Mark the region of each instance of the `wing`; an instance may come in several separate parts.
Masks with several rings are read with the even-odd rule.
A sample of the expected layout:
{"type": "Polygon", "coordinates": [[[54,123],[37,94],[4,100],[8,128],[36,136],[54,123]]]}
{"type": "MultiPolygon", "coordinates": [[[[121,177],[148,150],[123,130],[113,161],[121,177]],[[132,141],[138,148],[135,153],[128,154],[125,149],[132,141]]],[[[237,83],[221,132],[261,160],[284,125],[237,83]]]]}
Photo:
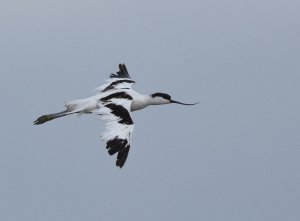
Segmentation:
{"type": "Polygon", "coordinates": [[[132,85],[136,82],[131,79],[126,67],[125,64],[119,64],[119,71],[115,74],[112,73],[107,81],[108,82],[95,90],[101,93],[102,92],[107,92],[107,91],[119,89],[124,88],[131,88],[132,86],[132,85]]]}
{"type": "Polygon", "coordinates": [[[119,71],[115,74],[112,73],[110,76],[110,78],[126,78],[131,79],[126,67],[125,64],[119,64],[119,71]]]}
{"type": "Polygon", "coordinates": [[[117,156],[116,166],[122,168],[126,161],[129,152],[131,141],[131,137],[134,127],[132,119],[130,115],[130,109],[131,103],[133,98],[125,92],[121,91],[122,92],[116,92],[104,97],[99,100],[99,108],[95,113],[101,115],[103,120],[107,121],[106,126],[101,138],[106,144],[106,148],[108,149],[108,153],[111,155],[118,153],[117,156]]]}

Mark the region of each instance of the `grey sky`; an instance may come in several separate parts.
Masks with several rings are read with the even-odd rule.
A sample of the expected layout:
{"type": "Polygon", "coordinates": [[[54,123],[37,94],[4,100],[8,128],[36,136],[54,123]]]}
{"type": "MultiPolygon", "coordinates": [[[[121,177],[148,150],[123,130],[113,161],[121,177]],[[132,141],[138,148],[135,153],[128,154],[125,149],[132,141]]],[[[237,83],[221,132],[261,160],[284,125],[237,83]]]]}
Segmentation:
{"type": "Polygon", "coordinates": [[[299,206],[300,202],[300,135],[300,88],[300,2],[296,0],[206,1],[157,1],[115,1],[1,0],[0,6],[1,114],[0,173],[0,220],[11,221],[24,220],[28,221],[135,220],[149,220],[265,221],[300,220],[299,206]],[[131,76],[137,83],[134,88],[141,93],[166,92],[179,101],[188,102],[202,101],[199,105],[191,107],[172,105],[153,107],[134,113],[135,128],[132,147],[126,165],[120,170],[115,165],[115,157],[110,157],[99,137],[103,129],[103,121],[92,116],[72,117],[61,119],[39,126],[33,126],[33,121],[40,115],[62,110],[64,101],[90,96],[110,73],[116,71],[119,62],[126,63],[131,76]]]}

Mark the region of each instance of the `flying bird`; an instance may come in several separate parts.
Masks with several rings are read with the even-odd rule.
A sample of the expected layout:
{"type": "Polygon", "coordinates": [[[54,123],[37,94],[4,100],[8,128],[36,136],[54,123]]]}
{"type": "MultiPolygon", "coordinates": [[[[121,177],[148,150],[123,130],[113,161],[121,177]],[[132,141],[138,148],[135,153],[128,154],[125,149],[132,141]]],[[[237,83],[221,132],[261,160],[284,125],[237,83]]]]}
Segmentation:
{"type": "Polygon", "coordinates": [[[73,114],[93,114],[100,115],[106,122],[106,126],[101,138],[106,143],[106,147],[110,155],[117,153],[116,166],[122,168],[126,161],[130,149],[132,133],[134,128],[134,124],[131,116],[131,112],[139,110],[151,105],[157,105],[174,103],[184,105],[194,105],[198,103],[189,104],[176,101],[171,99],[171,96],[165,93],[158,92],[148,95],[144,95],[140,94],[131,88],[135,81],[131,79],[126,67],[125,64],[119,64],[119,71],[115,74],[111,74],[109,80],[108,78],[105,84],[96,89],[97,94],[88,98],[70,101],[65,103],[66,110],[61,112],[44,115],[34,121],[34,125],[39,125],[51,120],[73,114]]]}

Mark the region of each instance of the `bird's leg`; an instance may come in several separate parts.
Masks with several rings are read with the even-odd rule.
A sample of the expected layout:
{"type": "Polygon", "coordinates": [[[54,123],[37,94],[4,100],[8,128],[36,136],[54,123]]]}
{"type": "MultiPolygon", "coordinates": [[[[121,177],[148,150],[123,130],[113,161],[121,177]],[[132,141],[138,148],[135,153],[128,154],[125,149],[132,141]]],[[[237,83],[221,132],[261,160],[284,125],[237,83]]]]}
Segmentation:
{"type": "Polygon", "coordinates": [[[71,114],[66,110],[64,111],[52,114],[45,115],[41,116],[36,120],[34,122],[35,125],[43,124],[44,123],[51,120],[61,117],[71,114]]]}

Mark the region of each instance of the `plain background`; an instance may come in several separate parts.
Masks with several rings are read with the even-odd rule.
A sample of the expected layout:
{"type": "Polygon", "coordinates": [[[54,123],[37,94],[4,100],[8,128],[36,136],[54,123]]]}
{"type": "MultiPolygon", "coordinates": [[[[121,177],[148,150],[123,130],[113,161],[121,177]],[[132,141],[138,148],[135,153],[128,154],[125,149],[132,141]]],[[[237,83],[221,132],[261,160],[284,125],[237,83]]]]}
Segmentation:
{"type": "Polygon", "coordinates": [[[227,0],[196,0],[192,1],[164,0],[101,1],[97,0],[76,1],[46,0],[0,0],[0,83],[1,112],[0,171],[0,221],[42,221],[150,220],[265,221],[300,221],[300,162],[300,103],[300,0],[227,0]],[[134,88],[141,93],[165,92],[171,94],[174,99],[184,102],[202,102],[192,107],[173,105],[151,107],[133,114],[135,125],[132,147],[126,165],[120,170],[115,165],[115,157],[110,157],[99,137],[105,124],[94,116],[70,117],[50,122],[40,126],[34,126],[33,121],[40,115],[63,110],[64,101],[91,96],[94,88],[102,84],[109,74],[116,71],[119,62],[125,62],[132,77],[137,83],[134,88]]]}

